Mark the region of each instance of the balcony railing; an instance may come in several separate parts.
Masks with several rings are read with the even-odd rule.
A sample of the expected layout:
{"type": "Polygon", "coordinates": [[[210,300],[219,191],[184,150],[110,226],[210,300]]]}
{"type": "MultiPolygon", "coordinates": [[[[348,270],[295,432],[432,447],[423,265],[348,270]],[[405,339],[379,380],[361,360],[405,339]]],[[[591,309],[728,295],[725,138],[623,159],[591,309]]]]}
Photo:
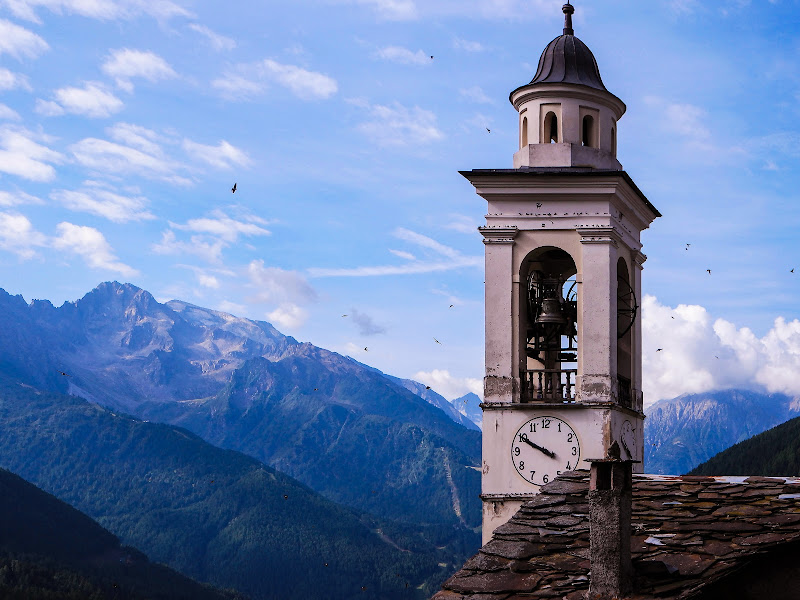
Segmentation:
{"type": "Polygon", "coordinates": [[[525,373],[523,392],[523,402],[543,402],[547,401],[562,402],[574,402],[576,389],[577,369],[562,370],[558,369],[544,369],[540,370],[530,370],[525,373]]]}

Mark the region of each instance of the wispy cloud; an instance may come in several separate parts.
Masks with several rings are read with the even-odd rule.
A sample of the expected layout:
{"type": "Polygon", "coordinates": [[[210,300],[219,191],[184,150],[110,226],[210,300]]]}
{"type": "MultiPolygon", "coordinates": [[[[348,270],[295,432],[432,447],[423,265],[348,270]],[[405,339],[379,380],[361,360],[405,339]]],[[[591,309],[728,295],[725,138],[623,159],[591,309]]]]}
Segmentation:
{"type": "Polygon", "coordinates": [[[27,76],[13,72],[5,68],[0,68],[0,90],[4,91],[18,89],[22,89],[30,92],[32,89],[27,76]]]}
{"type": "Polygon", "coordinates": [[[444,139],[444,134],[436,125],[436,115],[432,112],[418,107],[408,108],[396,102],[390,105],[363,105],[369,116],[368,120],[358,125],[358,130],[369,138],[375,143],[382,146],[416,146],[429,144],[444,139]]]}
{"type": "Polygon", "coordinates": [[[418,13],[417,6],[413,0],[344,0],[345,2],[368,7],[374,10],[378,17],[385,20],[396,21],[404,21],[418,18],[418,13]]]}
{"type": "Polygon", "coordinates": [[[432,255],[428,260],[412,260],[399,265],[366,266],[351,268],[313,268],[308,271],[312,277],[363,277],[393,275],[406,275],[445,271],[468,267],[483,267],[485,258],[474,256],[465,256],[455,249],[440,243],[424,235],[402,228],[398,228],[392,233],[395,237],[408,242],[420,248],[430,250],[432,255]]]}
{"type": "Polygon", "coordinates": [[[188,25],[189,28],[205,37],[216,51],[225,51],[234,49],[236,47],[236,43],[234,39],[222,35],[215,32],[206,26],[196,23],[192,23],[188,25]]]}
{"type": "Polygon", "coordinates": [[[101,67],[102,71],[114,79],[118,87],[129,93],[134,89],[132,79],[138,78],[153,82],[177,77],[176,73],[164,59],[152,52],[124,48],[111,51],[108,57],[101,67]]]}
{"type": "Polygon", "coordinates": [[[412,379],[419,381],[429,386],[438,393],[444,397],[450,400],[456,399],[469,393],[474,393],[480,397],[483,397],[483,384],[482,380],[475,378],[460,378],[452,376],[448,370],[443,370],[435,369],[429,372],[421,371],[413,375],[412,379]]]}
{"type": "Polygon", "coordinates": [[[194,15],[179,5],[169,0],[16,0],[2,0],[2,4],[16,17],[36,23],[42,22],[36,13],[37,9],[42,8],[58,14],[73,14],[105,21],[130,19],[146,15],[161,21],[165,21],[175,17],[185,17],[190,18],[194,15]]]}
{"type": "Polygon", "coordinates": [[[420,49],[415,52],[400,46],[390,46],[379,49],[375,52],[375,56],[382,59],[401,64],[406,64],[424,66],[430,66],[432,62],[431,57],[420,49]]]}
{"type": "Polygon", "coordinates": [[[185,139],[183,143],[183,147],[187,154],[200,161],[220,169],[228,170],[236,166],[248,166],[251,162],[246,153],[223,139],[215,146],[202,144],[185,139]]]}
{"type": "Polygon", "coordinates": [[[49,45],[38,35],[22,27],[4,19],[0,19],[0,55],[7,54],[20,60],[26,58],[36,58],[49,49],[49,45]]]}
{"type": "Polygon", "coordinates": [[[338,84],[335,79],[325,74],[313,71],[294,65],[280,63],[271,59],[266,59],[257,63],[239,64],[222,77],[212,81],[211,85],[229,100],[250,100],[265,91],[270,83],[279,85],[287,89],[295,96],[306,101],[328,99],[338,91],[338,84]]]}
{"type": "Polygon", "coordinates": [[[104,84],[97,82],[86,82],[82,88],[74,87],[66,87],[55,90],[53,101],[37,100],[36,111],[45,116],[59,116],[67,113],[86,116],[92,118],[106,118],[122,110],[124,106],[123,102],[109,91],[104,84]]]}
{"type": "Polygon", "coordinates": [[[457,37],[453,39],[452,45],[455,49],[464,51],[469,52],[482,52],[485,48],[481,43],[473,41],[465,40],[457,37]]]}
{"type": "Polygon", "coordinates": [[[39,198],[18,190],[13,192],[7,191],[0,191],[0,206],[7,207],[32,204],[35,205],[40,205],[44,202],[39,198]]]}
{"type": "Polygon", "coordinates": [[[70,210],[90,213],[107,219],[113,222],[122,223],[134,221],[152,220],[156,217],[145,208],[149,203],[146,197],[122,195],[107,184],[101,184],[97,182],[87,181],[80,190],[55,190],[49,195],[52,199],[60,203],[70,210]]]}
{"type": "Polygon", "coordinates": [[[0,172],[16,175],[32,181],[50,181],[56,177],[56,171],[52,165],[61,163],[64,159],[61,154],[39,143],[48,139],[21,128],[7,126],[0,128],[0,172]]]}
{"type": "Polygon", "coordinates": [[[355,308],[351,308],[348,317],[358,330],[359,334],[362,336],[372,336],[386,333],[386,328],[377,324],[371,316],[358,310],[355,308]]]}
{"type": "Polygon", "coordinates": [[[494,100],[487,95],[480,86],[473,86],[469,88],[463,88],[458,91],[461,97],[476,103],[485,104],[495,104],[494,100]]]}
{"type": "Polygon", "coordinates": [[[16,254],[20,259],[25,260],[32,258],[37,255],[36,248],[47,245],[47,236],[35,230],[29,219],[23,215],[15,213],[0,212],[0,249],[16,254]]]}
{"type": "Polygon", "coordinates": [[[449,216],[449,221],[443,228],[470,235],[477,234],[477,230],[479,226],[473,219],[464,215],[453,214],[449,216]]]}
{"type": "Polygon", "coordinates": [[[67,222],[57,224],[57,235],[53,240],[52,244],[54,248],[72,253],[81,257],[90,268],[116,272],[125,277],[131,277],[137,275],[138,271],[120,261],[114,253],[112,248],[100,231],[92,227],[80,226],[67,222]]]}

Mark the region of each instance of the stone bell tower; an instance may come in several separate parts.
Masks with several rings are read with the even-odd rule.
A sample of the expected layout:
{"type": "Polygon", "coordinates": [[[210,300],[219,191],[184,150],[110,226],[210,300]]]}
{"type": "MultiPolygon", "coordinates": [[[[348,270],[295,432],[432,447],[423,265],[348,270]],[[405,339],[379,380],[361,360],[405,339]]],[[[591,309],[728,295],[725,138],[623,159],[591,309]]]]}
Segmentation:
{"type": "Polygon", "coordinates": [[[544,48],[534,80],[510,93],[510,101],[519,114],[519,149],[513,156],[513,169],[483,169],[461,172],[488,203],[486,226],[480,228],[485,243],[485,359],[482,486],[484,543],[489,540],[494,529],[509,519],[525,501],[561,472],[590,466],[584,460],[619,453],[622,460],[643,461],[643,402],[641,390],[641,270],[646,258],[641,252],[640,233],[661,215],[645,197],[616,158],[618,122],[626,110],[625,104],[604,87],[594,55],[572,30],[573,5],[564,5],[565,23],[563,33],[544,48]]]}

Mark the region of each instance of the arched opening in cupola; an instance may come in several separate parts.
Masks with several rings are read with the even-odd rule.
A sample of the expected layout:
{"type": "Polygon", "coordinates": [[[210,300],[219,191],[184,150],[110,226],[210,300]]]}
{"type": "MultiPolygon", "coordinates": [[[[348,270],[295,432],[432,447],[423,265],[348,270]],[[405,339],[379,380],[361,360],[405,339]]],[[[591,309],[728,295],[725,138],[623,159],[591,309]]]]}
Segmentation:
{"type": "Polygon", "coordinates": [[[617,146],[616,131],[614,127],[612,127],[611,132],[611,146],[612,156],[616,158],[617,154],[617,146]]]}
{"type": "Polygon", "coordinates": [[[520,377],[523,402],[573,402],[575,398],[578,363],[578,327],[576,267],[572,256],[564,250],[554,247],[541,247],[531,252],[522,263],[520,278],[522,293],[520,308],[521,340],[524,346],[520,377]]]}
{"type": "Polygon", "coordinates": [[[589,147],[597,147],[595,127],[595,120],[593,116],[589,115],[584,115],[582,122],[582,145],[589,147]]]}
{"type": "Polygon", "coordinates": [[[544,136],[543,143],[558,143],[559,138],[558,133],[558,119],[555,113],[551,111],[546,114],[544,121],[544,136]]]}
{"type": "Polygon", "coordinates": [[[617,397],[620,404],[631,409],[633,405],[632,391],[633,368],[633,337],[632,330],[635,324],[638,311],[638,304],[635,292],[629,274],[628,266],[623,258],[619,258],[617,265],[617,322],[616,326],[617,338],[617,397]]]}
{"type": "Polygon", "coordinates": [[[523,148],[528,145],[528,121],[527,117],[523,117],[522,120],[521,135],[521,139],[520,148],[523,148]]]}

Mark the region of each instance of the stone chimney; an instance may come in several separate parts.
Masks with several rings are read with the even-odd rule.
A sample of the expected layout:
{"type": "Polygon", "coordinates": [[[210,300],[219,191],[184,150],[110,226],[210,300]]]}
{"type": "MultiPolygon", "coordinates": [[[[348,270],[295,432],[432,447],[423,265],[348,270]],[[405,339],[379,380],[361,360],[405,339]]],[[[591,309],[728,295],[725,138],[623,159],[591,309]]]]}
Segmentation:
{"type": "Polygon", "coordinates": [[[593,600],[615,600],[627,597],[632,590],[631,532],[632,490],[632,464],[637,461],[608,458],[604,459],[587,460],[591,463],[590,484],[588,495],[590,523],[590,585],[588,599],[593,600]]]}

